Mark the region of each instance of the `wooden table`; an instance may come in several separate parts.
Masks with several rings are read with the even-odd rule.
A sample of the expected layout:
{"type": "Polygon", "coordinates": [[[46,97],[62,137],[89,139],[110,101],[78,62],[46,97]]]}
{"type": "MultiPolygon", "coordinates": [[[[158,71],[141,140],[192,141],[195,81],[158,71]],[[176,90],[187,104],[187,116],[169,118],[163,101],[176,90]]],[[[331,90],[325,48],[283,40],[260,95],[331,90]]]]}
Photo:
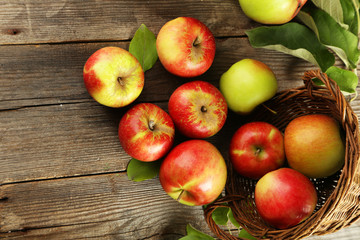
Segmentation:
{"type": "MultiPolygon", "coordinates": [[[[217,86],[220,76],[234,63],[243,58],[253,58],[265,62],[273,69],[279,80],[279,90],[302,85],[301,77],[304,71],[317,68],[307,62],[275,51],[251,48],[244,31],[259,25],[251,21],[242,13],[237,0],[166,1],[162,0],[146,1],[142,0],[104,1],[59,0],[37,1],[0,0],[0,202],[0,238],[11,239],[177,239],[185,235],[185,228],[188,223],[202,231],[212,235],[204,220],[201,207],[187,207],[176,202],[163,191],[157,178],[137,183],[127,179],[126,168],[130,157],[123,152],[118,140],[117,131],[119,119],[128,108],[114,109],[100,105],[91,98],[84,87],[82,76],[83,66],[89,56],[100,47],[116,46],[128,49],[130,41],[138,27],[143,23],[156,34],[165,22],[179,16],[189,16],[197,18],[208,26],[216,37],[217,50],[215,60],[209,71],[198,79],[206,80],[217,86]]],[[[158,61],[145,75],[146,80],[144,91],[135,103],[152,101],[167,110],[167,100],[176,87],[187,81],[169,74],[158,61]]],[[[358,239],[360,224],[356,223],[350,227],[330,235],[310,239],[358,239]]],[[[360,115],[360,101],[356,100],[351,103],[355,112],[360,115]]]]}

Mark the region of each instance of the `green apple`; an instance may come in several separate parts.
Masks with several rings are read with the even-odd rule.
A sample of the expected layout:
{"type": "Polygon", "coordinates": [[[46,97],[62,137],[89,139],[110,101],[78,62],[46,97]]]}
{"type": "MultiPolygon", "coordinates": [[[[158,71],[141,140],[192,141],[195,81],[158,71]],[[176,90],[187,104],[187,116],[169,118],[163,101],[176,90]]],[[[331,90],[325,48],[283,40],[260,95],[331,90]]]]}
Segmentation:
{"type": "Polygon", "coordinates": [[[277,80],[272,70],[265,64],[257,60],[251,59],[243,59],[234,64],[221,76],[219,85],[220,89],[226,100],[229,108],[234,112],[245,115],[250,113],[255,107],[271,98],[276,94],[278,85],[277,84],[277,80]]]}
{"type": "Polygon", "coordinates": [[[345,158],[345,146],[341,134],[339,123],[331,117],[321,114],[312,114],[296,118],[289,123],[286,127],[284,135],[284,142],[286,158],[290,167],[300,172],[309,177],[316,178],[320,178],[329,176],[341,169],[344,164],[345,158]]]}
{"type": "Polygon", "coordinates": [[[288,22],[294,18],[298,13],[307,0],[239,0],[240,5],[244,13],[250,18],[260,23],[267,24],[282,24],[288,22]]]}

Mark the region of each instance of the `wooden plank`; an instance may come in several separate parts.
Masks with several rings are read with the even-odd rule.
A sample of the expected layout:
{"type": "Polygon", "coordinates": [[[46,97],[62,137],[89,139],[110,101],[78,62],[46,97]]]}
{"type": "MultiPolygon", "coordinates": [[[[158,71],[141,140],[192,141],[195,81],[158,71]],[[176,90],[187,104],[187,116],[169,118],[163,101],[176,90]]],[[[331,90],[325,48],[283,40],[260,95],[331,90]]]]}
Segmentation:
{"type": "Polygon", "coordinates": [[[117,135],[118,121],[124,110],[106,108],[92,102],[85,102],[76,104],[62,104],[32,108],[26,108],[10,111],[0,112],[1,143],[0,148],[1,155],[0,170],[0,183],[47,178],[56,178],[64,176],[72,176],[125,170],[129,157],[122,150],[117,135]]]}
{"type": "Polygon", "coordinates": [[[185,234],[186,226],[189,223],[205,232],[210,233],[203,216],[202,208],[185,206],[170,198],[163,190],[157,178],[137,183],[128,180],[124,173],[115,173],[96,176],[40,181],[0,186],[0,197],[7,197],[6,201],[0,201],[0,238],[13,239],[127,239],[178,239],[185,234]]]}
{"type": "MultiPolygon", "coordinates": [[[[128,42],[122,43],[100,43],[78,44],[8,46],[0,46],[0,110],[14,109],[31,106],[67,103],[87,100],[92,101],[84,86],[82,75],[83,67],[88,57],[98,49],[107,46],[117,46],[128,50],[128,42]]],[[[253,58],[264,62],[270,66],[278,77],[280,90],[296,86],[301,84],[301,77],[304,71],[316,67],[300,59],[274,51],[261,49],[255,49],[250,46],[246,38],[217,39],[217,50],[214,62],[210,69],[202,76],[195,78],[205,80],[217,85],[221,75],[233,64],[243,58],[253,58]]],[[[145,87],[138,100],[142,102],[147,101],[157,102],[166,101],[175,88],[186,81],[193,80],[176,77],[165,70],[158,60],[154,67],[145,73],[145,87]]]]}
{"type": "MultiPolygon", "coordinates": [[[[141,182],[135,182],[129,181],[124,173],[114,173],[95,176],[80,177],[12,184],[0,186],[0,214],[0,238],[13,239],[119,239],[164,239],[175,240],[185,235],[186,224],[190,223],[198,229],[210,235],[214,236],[210,231],[204,219],[201,207],[191,207],[180,204],[165,194],[157,178],[141,182]]],[[[358,238],[356,234],[360,229],[360,222],[356,222],[352,226],[328,235],[312,237],[308,240],[318,240],[345,239],[354,240],[358,238]]]]}
{"type": "Polygon", "coordinates": [[[0,44],[26,44],[54,42],[128,40],[133,36],[137,28],[144,22],[153,32],[158,32],[164,23],[179,16],[189,16],[197,18],[209,27],[215,36],[235,36],[244,35],[244,30],[258,24],[251,21],[242,13],[238,1],[228,0],[223,1],[213,0],[194,1],[160,0],[145,1],[141,0],[126,0],[118,1],[114,0],[102,1],[93,0],[89,1],[74,0],[24,1],[1,0],[0,25],[0,44]]]}

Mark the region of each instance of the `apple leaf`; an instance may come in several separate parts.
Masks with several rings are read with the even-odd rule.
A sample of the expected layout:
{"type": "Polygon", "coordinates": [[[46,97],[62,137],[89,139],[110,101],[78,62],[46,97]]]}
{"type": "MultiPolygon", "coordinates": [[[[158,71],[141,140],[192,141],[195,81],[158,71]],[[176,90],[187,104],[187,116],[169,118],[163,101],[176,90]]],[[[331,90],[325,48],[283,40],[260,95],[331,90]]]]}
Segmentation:
{"type": "Polygon", "coordinates": [[[316,7],[320,8],[326,12],[339,24],[344,28],[349,31],[358,36],[359,30],[359,1],[355,0],[330,0],[332,1],[326,0],[312,0],[316,7]]]}
{"type": "Polygon", "coordinates": [[[252,240],[256,240],[258,239],[254,237],[248,233],[245,229],[241,229],[238,236],[239,238],[252,240]]]}
{"type": "Polygon", "coordinates": [[[353,33],[353,34],[358,35],[360,30],[359,27],[360,18],[359,17],[359,1],[355,0],[341,0],[341,3],[343,12],[344,20],[343,18],[344,23],[348,25],[349,26],[348,30],[353,33]]]}
{"type": "Polygon", "coordinates": [[[240,224],[235,219],[232,211],[231,208],[227,207],[223,206],[225,207],[219,207],[214,210],[212,214],[212,217],[214,221],[217,225],[221,225],[225,226],[228,224],[229,220],[235,227],[240,228],[240,224]]]}
{"type": "Polygon", "coordinates": [[[214,238],[198,230],[191,226],[191,224],[188,224],[186,228],[187,234],[187,235],[179,239],[180,240],[215,240],[214,238]]]}
{"type": "Polygon", "coordinates": [[[240,224],[238,223],[234,217],[232,210],[230,208],[228,215],[229,219],[231,222],[235,227],[240,228],[240,224]]]}
{"type": "Polygon", "coordinates": [[[144,72],[152,68],[156,61],[157,61],[158,57],[156,49],[156,38],[153,32],[152,32],[143,24],[141,24],[141,25],[137,30],[133,38],[130,43],[129,50],[129,52],[135,56],[138,60],[140,63],[142,67],[144,72]]]}
{"type": "Polygon", "coordinates": [[[335,64],[335,57],[325,46],[320,43],[315,33],[305,26],[301,24],[293,22],[291,22],[277,26],[263,26],[246,31],[251,45],[256,48],[264,48],[271,49],[286,53],[303,59],[320,67],[322,71],[326,71],[331,66],[335,64]]]}
{"type": "Polygon", "coordinates": [[[157,176],[159,172],[161,162],[159,160],[151,162],[145,162],[132,158],[129,163],[127,167],[127,173],[128,179],[137,182],[149,179],[151,179],[157,176]]]}
{"type": "Polygon", "coordinates": [[[299,19],[316,33],[318,38],[321,43],[335,52],[345,64],[347,68],[355,69],[359,61],[360,57],[360,52],[358,48],[358,36],[345,29],[338,23],[326,12],[318,8],[314,7],[307,7],[302,10],[307,14],[298,14],[299,19]]]}
{"type": "Polygon", "coordinates": [[[212,217],[214,221],[217,225],[221,225],[226,226],[229,220],[228,213],[229,215],[230,208],[228,207],[219,207],[215,209],[212,214],[212,217]]]}
{"type": "Polygon", "coordinates": [[[356,74],[354,72],[340,68],[333,66],[328,69],[325,73],[338,84],[339,88],[343,91],[349,93],[356,93],[356,88],[358,84],[358,78],[356,74]]]}
{"type": "MultiPolygon", "coordinates": [[[[341,2],[343,0],[330,0],[332,1],[326,0],[312,0],[313,3],[319,8],[323,10],[333,17],[335,21],[336,21],[340,24],[344,24],[344,17],[341,2]]],[[[348,0],[344,0],[346,1],[348,0]]]]}

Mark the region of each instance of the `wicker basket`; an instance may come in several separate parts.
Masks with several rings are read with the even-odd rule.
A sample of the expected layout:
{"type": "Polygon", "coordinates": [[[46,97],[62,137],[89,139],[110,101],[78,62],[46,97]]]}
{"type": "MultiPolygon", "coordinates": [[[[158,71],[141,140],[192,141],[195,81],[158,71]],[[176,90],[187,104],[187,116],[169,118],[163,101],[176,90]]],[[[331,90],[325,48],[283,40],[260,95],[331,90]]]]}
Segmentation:
{"type": "Polygon", "coordinates": [[[316,113],[329,115],[338,120],[342,126],[346,140],[346,158],[344,168],[337,173],[327,178],[317,179],[311,179],[318,191],[318,204],[313,214],[305,221],[291,228],[283,230],[276,229],[265,223],[257,213],[254,198],[254,192],[256,181],[243,177],[233,171],[230,163],[228,163],[228,179],[225,191],[225,196],[211,204],[204,210],[205,218],[211,230],[221,239],[240,239],[216,225],[211,216],[212,212],[218,207],[224,207],[225,202],[232,210],[235,218],[244,229],[257,238],[266,239],[300,239],[312,235],[321,235],[333,232],[350,225],[360,217],[360,174],[358,169],[359,163],[359,129],[357,117],[354,113],[335,82],[319,71],[309,71],[304,74],[304,86],[280,92],[265,104],[278,113],[273,115],[265,109],[260,109],[251,115],[251,120],[259,120],[271,123],[283,131],[288,123],[293,119],[300,116],[316,113]],[[313,84],[312,78],[319,78],[326,86],[318,86],[313,84]]]}

